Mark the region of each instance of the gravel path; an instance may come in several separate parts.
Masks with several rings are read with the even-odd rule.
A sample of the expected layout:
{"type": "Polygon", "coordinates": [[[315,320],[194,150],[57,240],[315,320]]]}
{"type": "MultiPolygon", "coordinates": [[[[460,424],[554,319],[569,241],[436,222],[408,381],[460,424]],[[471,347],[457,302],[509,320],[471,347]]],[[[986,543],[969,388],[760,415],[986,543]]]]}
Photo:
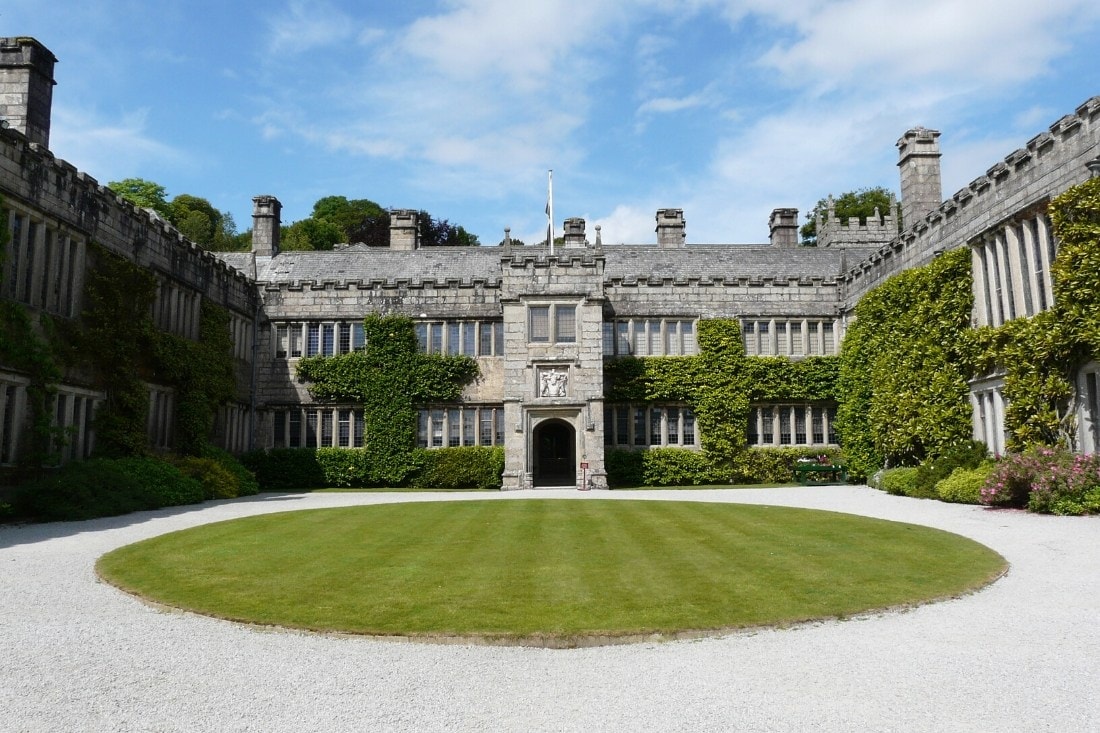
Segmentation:
{"type": "Polygon", "coordinates": [[[554,492],[494,494],[324,494],[262,497],[92,521],[0,529],[0,731],[33,731],[1097,731],[1100,719],[1100,518],[1056,518],[893,497],[860,486],[726,491],[554,492]],[[975,595],[902,612],[697,640],[568,650],[421,644],[264,630],[144,605],[94,578],[93,564],[102,553],[137,540],[198,524],[273,511],[398,501],[494,499],[505,500],[547,496],[579,500],[638,498],[757,503],[818,508],[930,525],[976,539],[1003,554],[1012,565],[1008,575],[975,595]]]}

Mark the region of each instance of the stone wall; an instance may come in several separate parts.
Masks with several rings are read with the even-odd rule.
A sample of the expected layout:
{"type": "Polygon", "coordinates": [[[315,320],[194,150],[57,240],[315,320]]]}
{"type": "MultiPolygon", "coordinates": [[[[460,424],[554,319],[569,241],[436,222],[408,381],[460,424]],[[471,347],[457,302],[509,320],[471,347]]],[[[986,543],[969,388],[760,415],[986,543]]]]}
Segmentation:
{"type": "Polygon", "coordinates": [[[994,165],[923,218],[907,224],[900,236],[867,255],[844,273],[845,307],[851,309],[865,293],[896,273],[926,264],[939,252],[966,246],[985,232],[996,228],[1020,212],[1032,211],[1058,194],[1088,178],[1087,162],[1100,154],[1100,97],[1093,97],[1038,135],[994,165]]]}

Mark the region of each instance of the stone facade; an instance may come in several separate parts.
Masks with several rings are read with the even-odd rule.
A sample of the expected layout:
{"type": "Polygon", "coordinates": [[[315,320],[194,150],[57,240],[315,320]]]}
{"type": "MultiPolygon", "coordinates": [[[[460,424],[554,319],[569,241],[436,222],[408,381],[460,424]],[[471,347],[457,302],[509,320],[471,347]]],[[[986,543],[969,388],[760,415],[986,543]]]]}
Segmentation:
{"type": "MultiPolygon", "coordinates": [[[[589,242],[583,219],[566,219],[562,247],[504,245],[499,247],[420,247],[416,210],[393,211],[390,248],[347,245],[330,252],[280,252],[280,203],[272,194],[254,198],[253,251],[212,255],[195,246],[150,212],[137,209],[48,152],[46,145],[53,55],[31,39],[0,40],[0,102],[12,126],[0,133],[0,189],[14,238],[2,277],[2,296],[65,319],[79,314],[88,244],[96,243],[154,272],[163,292],[158,326],[195,338],[194,313],[203,297],[232,312],[239,385],[238,403],[227,406],[218,429],[221,443],[232,450],[285,446],[355,446],[365,440],[355,404],[317,404],[294,375],[297,358],[346,352],[362,346],[361,320],[367,313],[397,313],[412,318],[425,351],[468,354],[478,360],[480,375],[455,404],[421,406],[420,446],[501,445],[506,450],[505,489],[551,486],[606,487],[605,449],[659,446],[699,447],[693,416],[686,405],[605,405],[604,364],[615,357],[695,354],[699,319],[740,319],[748,354],[800,356],[837,353],[849,316],[863,294],[897,272],[925,264],[942,251],[971,246],[975,263],[976,325],[1037,313],[1050,300],[1049,263],[1057,251],[1044,212],[1050,198],[1089,176],[1086,165],[1100,154],[1100,98],[1091,99],[948,199],[940,201],[938,132],[917,128],[898,140],[905,229],[899,233],[894,210],[864,223],[821,220],[819,248],[797,247],[797,209],[776,208],[769,221],[769,242],[758,245],[688,244],[683,209],[658,210],[655,242],[604,246],[598,228],[589,242]]],[[[828,444],[832,404],[753,405],[754,434],[761,445],[828,444]]],[[[29,376],[0,363],[0,464],[17,460],[29,376]]],[[[1003,439],[1003,408],[995,374],[974,383],[975,434],[995,446],[1003,439]]],[[[68,373],[60,388],[85,402],[59,411],[60,426],[89,417],[105,395],[79,373],[68,373]]],[[[151,437],[172,409],[171,394],[150,383],[151,437]]],[[[77,459],[91,450],[95,435],[82,433],[77,459]]],[[[1096,368],[1081,376],[1082,389],[1097,385],[1096,368]]]]}

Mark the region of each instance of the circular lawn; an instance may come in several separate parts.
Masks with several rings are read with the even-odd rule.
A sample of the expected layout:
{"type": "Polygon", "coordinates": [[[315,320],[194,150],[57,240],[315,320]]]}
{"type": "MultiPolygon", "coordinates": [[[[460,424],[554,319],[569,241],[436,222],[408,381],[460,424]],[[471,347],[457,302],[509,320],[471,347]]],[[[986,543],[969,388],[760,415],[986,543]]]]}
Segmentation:
{"type": "Polygon", "coordinates": [[[974,541],[936,529],[823,511],[701,502],[523,499],[392,504],[278,513],[211,524],[164,535],[115,550],[99,559],[97,570],[105,580],[151,601],[227,619],[313,630],[419,637],[471,637],[569,646],[594,638],[676,634],[798,622],[926,602],[970,591],[997,579],[1007,565],[1001,556],[974,541]]]}

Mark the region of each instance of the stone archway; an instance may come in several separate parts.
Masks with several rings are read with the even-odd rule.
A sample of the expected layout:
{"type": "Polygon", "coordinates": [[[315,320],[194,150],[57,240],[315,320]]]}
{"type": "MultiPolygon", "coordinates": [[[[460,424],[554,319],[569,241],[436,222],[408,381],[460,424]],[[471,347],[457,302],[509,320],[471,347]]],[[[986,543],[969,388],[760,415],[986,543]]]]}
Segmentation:
{"type": "Polygon", "coordinates": [[[533,472],[533,487],[576,486],[576,437],[575,428],[565,420],[557,419],[550,419],[541,422],[534,428],[532,438],[533,472]]]}

